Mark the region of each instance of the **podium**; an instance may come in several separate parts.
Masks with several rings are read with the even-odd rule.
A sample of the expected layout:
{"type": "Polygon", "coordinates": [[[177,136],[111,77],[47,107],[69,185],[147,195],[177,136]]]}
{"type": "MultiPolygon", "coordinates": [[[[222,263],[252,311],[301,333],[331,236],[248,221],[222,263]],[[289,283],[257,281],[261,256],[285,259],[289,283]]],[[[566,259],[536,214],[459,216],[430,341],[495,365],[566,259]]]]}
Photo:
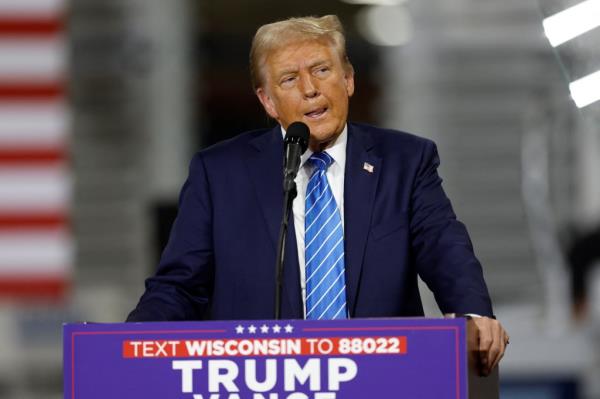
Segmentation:
{"type": "Polygon", "coordinates": [[[474,337],[466,319],[399,318],[395,319],[361,319],[318,321],[288,320],[95,324],[89,323],[64,325],[64,399],[94,399],[98,398],[159,399],[360,399],[403,398],[439,399],[498,398],[498,370],[488,377],[477,377],[475,353],[467,348],[473,345],[474,337]]]}

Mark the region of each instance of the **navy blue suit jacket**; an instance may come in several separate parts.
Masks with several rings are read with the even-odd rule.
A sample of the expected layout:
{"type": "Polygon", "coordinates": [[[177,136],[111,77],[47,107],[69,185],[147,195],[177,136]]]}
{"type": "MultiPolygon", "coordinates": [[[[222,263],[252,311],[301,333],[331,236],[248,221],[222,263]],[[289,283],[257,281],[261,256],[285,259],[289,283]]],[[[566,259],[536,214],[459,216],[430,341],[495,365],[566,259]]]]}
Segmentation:
{"type": "MultiPolygon", "coordinates": [[[[348,307],[351,317],[423,316],[417,281],[418,273],[433,292],[442,313],[471,313],[492,316],[491,303],[481,270],[464,225],[458,221],[444,192],[437,171],[439,161],[434,142],[405,133],[349,123],[344,194],[345,258],[348,307]],[[364,169],[365,161],[373,166],[372,173],[364,169]]],[[[129,316],[128,321],[190,320],[203,319],[268,319],[273,317],[276,244],[282,212],[282,186],[283,142],[280,127],[249,132],[201,151],[192,159],[189,176],[181,191],[179,212],[156,274],[146,281],[146,290],[137,306],[129,316]]],[[[287,236],[282,303],[282,318],[303,318],[299,266],[293,224],[287,236]]]]}

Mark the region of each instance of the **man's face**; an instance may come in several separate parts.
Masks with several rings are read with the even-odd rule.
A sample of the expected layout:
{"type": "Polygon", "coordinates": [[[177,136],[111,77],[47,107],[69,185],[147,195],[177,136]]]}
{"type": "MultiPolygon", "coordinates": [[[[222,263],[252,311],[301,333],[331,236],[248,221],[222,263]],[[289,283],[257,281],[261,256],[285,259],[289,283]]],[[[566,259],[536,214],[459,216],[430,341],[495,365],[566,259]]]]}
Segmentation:
{"type": "Polygon", "coordinates": [[[267,113],[286,129],[292,122],[301,121],[308,125],[311,134],[309,145],[314,152],[324,149],[342,132],[347,119],[349,98],[354,93],[354,82],[352,72],[345,68],[335,48],[325,41],[308,40],[291,44],[273,52],[267,56],[262,72],[264,84],[255,91],[267,113]]]}

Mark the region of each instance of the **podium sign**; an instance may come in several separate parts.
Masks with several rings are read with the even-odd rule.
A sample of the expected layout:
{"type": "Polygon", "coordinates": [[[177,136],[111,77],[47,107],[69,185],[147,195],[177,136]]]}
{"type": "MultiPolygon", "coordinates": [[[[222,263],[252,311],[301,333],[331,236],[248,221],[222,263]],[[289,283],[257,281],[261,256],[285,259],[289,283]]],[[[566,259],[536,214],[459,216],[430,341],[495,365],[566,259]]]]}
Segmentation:
{"type": "Polygon", "coordinates": [[[328,399],[404,398],[467,399],[466,323],[464,319],[415,319],[358,319],[331,321],[306,321],[302,320],[93,324],[68,324],[64,326],[64,386],[66,399],[126,398],[131,399],[328,399]]]}

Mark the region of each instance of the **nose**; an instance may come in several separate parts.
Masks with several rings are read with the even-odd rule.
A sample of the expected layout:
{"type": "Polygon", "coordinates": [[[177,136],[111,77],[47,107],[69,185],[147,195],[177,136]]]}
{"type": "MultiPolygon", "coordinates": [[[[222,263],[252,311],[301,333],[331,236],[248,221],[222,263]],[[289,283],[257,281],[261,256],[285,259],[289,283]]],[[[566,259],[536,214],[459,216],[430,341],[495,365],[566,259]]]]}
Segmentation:
{"type": "Polygon", "coordinates": [[[303,75],[300,80],[301,82],[301,89],[303,94],[305,98],[313,98],[319,95],[318,85],[316,83],[313,76],[309,74],[303,75]]]}

